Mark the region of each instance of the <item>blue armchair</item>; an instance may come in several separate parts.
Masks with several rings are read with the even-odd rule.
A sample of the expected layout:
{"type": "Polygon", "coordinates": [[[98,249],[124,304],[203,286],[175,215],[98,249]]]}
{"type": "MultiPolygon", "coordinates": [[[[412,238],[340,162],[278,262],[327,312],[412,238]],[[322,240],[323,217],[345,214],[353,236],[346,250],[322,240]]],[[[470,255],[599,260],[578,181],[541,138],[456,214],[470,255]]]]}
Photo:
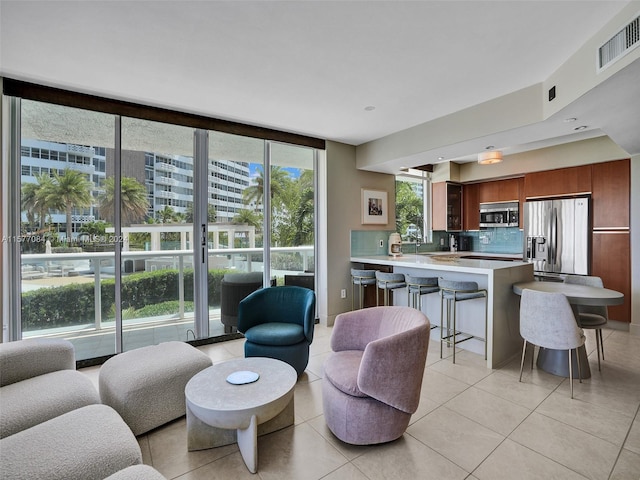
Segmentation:
{"type": "Polygon", "coordinates": [[[246,337],[245,348],[245,357],[267,357],[281,360],[291,365],[300,376],[308,364],[309,352],[309,346],[313,339],[315,312],[315,293],[307,288],[292,286],[281,286],[264,288],[253,292],[240,302],[238,312],[238,322],[237,329],[246,337]]]}

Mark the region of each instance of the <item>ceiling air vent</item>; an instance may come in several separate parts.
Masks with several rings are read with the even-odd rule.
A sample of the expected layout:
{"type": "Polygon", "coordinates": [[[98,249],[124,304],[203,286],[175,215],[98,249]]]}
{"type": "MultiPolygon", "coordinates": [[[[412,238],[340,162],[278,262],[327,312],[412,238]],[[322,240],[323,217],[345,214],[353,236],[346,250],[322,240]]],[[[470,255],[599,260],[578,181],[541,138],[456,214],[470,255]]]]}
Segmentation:
{"type": "Polygon", "coordinates": [[[598,49],[598,69],[599,71],[614,63],[640,44],[640,15],[639,15],[603,45],[598,49]]]}

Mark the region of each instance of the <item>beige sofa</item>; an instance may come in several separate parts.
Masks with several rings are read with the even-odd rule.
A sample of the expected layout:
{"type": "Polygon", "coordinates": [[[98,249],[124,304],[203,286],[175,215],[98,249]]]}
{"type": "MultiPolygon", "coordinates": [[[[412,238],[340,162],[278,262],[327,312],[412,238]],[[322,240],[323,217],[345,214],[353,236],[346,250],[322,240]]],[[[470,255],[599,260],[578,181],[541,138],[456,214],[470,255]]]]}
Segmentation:
{"type": "Polygon", "coordinates": [[[73,480],[101,480],[114,475],[119,479],[134,478],[163,479],[162,475],[151,468],[133,469],[129,467],[142,464],[142,455],[136,438],[117,412],[108,406],[100,404],[98,393],[89,379],[81,373],[76,371],[73,345],[66,340],[32,339],[0,344],[0,478],[21,479],[43,478],[73,480]]]}

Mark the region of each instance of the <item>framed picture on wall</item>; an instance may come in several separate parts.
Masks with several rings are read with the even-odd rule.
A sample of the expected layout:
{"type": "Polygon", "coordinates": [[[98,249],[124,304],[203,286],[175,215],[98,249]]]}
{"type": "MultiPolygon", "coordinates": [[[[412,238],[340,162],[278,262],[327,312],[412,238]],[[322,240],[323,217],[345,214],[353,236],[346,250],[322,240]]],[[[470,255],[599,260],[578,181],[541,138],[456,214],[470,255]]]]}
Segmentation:
{"type": "Polygon", "coordinates": [[[374,190],[362,188],[362,224],[388,224],[388,195],[386,191],[374,190]]]}

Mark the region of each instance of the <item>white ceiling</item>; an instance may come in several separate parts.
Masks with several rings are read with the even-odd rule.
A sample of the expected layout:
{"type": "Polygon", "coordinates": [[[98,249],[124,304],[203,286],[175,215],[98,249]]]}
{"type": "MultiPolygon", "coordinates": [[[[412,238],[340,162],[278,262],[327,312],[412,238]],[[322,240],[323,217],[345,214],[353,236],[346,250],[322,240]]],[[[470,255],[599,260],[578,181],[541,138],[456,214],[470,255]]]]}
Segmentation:
{"type": "MultiPolygon", "coordinates": [[[[246,1],[0,1],[0,74],[9,77],[283,130],[358,145],[544,81],[629,2],[623,1],[246,1]]],[[[640,66],[631,64],[634,69],[585,95],[573,108],[589,117],[591,135],[613,132],[630,142],[622,147],[640,150],[639,128],[640,66]],[[603,108],[612,103],[601,96],[624,94],[627,112],[603,108]],[[636,97],[626,103],[630,92],[636,97]]],[[[531,135],[521,131],[501,133],[500,145],[536,145],[554,134],[538,124],[531,135]]]]}

